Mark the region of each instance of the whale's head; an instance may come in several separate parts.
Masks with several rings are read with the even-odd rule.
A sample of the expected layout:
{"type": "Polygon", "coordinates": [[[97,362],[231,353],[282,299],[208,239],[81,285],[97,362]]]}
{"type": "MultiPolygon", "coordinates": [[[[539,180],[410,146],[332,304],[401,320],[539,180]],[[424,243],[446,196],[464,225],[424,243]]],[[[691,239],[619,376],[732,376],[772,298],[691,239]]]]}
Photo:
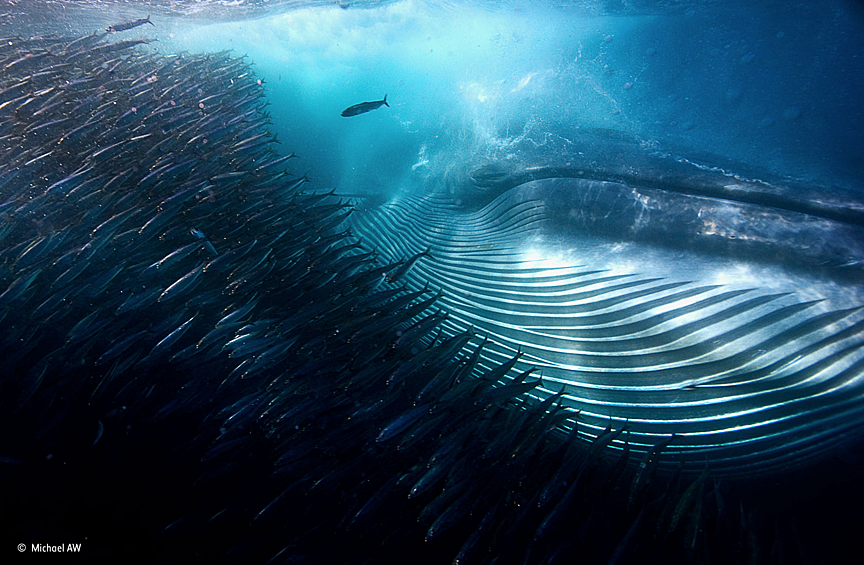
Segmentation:
{"type": "Polygon", "coordinates": [[[498,159],[469,159],[445,168],[437,184],[428,183],[423,194],[403,196],[353,217],[355,231],[394,258],[407,257],[431,247],[434,260],[419,264],[411,274],[413,284],[441,286],[452,332],[473,328],[490,339],[487,360],[496,363],[520,351],[524,354],[514,371],[536,366],[544,379],[540,397],[562,392],[588,437],[596,437],[612,421],[628,428],[630,446],[644,451],[671,436],[671,456],[698,470],[707,462],[718,472],[735,474],[777,470],[814,460],[843,448],[864,429],[864,225],[861,201],[850,192],[732,168],[728,162],[683,156],[631,137],[595,131],[567,152],[524,151],[498,159]]]}

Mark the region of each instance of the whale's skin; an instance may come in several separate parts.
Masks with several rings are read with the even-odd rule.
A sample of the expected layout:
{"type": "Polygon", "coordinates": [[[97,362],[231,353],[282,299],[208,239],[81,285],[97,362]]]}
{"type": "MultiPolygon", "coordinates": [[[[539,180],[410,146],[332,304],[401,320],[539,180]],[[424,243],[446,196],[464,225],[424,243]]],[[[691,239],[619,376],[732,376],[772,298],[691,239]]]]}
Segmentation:
{"type": "MultiPolygon", "coordinates": [[[[863,230],[858,221],[859,202],[851,199],[844,211],[838,196],[797,200],[781,185],[691,165],[686,159],[658,157],[628,142],[623,144],[643,168],[616,161],[550,166],[551,156],[539,165],[518,168],[525,159],[465,166],[425,194],[404,194],[352,217],[355,231],[397,260],[431,247],[433,260],[420,262],[412,276],[442,287],[453,332],[470,326],[496,344],[487,357],[491,363],[521,350],[520,368],[537,367],[543,378],[544,394],[561,393],[594,436],[612,419],[627,422],[631,446],[644,451],[665,436],[676,435],[669,449],[694,470],[708,461],[714,471],[731,476],[782,470],[811,463],[854,444],[864,425],[864,287],[861,283],[863,230]],[[733,200],[729,186],[741,192],[733,200]]],[[[614,137],[615,150],[597,153],[621,155],[621,138],[614,137]]],[[[596,150],[597,135],[588,138],[596,150]]]]}

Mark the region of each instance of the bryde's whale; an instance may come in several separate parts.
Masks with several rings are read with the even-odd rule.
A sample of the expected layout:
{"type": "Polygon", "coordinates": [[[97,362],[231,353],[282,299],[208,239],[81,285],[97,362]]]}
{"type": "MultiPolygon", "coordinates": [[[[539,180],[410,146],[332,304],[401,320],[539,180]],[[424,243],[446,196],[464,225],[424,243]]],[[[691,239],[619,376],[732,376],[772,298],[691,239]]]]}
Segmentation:
{"type": "MultiPolygon", "coordinates": [[[[420,263],[408,277],[414,286],[431,282],[445,290],[441,302],[450,313],[447,326],[451,333],[471,328],[491,339],[483,357],[492,364],[522,352],[515,369],[537,368],[544,385],[531,392],[541,398],[562,393],[562,402],[577,412],[589,438],[597,438],[611,419],[627,423],[629,448],[646,452],[661,439],[676,436],[668,446],[669,462],[684,462],[696,474],[707,462],[715,473],[734,475],[774,471],[820,459],[852,444],[864,429],[864,230],[861,201],[837,192],[805,191],[660,152],[617,135],[586,133],[582,141],[596,151],[564,156],[533,156],[446,168],[450,174],[426,181],[426,193],[407,193],[351,217],[356,234],[375,243],[392,261],[431,247],[436,261],[420,263]]],[[[623,450],[623,438],[611,444],[623,450]]]]}

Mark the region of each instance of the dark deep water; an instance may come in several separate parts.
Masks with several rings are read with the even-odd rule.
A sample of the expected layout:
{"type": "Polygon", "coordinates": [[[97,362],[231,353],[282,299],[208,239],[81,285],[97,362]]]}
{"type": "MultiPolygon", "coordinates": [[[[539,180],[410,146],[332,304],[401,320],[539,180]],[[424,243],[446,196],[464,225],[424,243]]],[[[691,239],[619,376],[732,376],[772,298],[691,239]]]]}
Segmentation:
{"type": "Polygon", "coordinates": [[[0,250],[0,455],[2,543],[12,562],[450,563],[841,563],[856,549],[864,419],[864,212],[863,11],[858,3],[576,2],[570,3],[90,2],[0,2],[0,250]],[[340,111],[386,96],[389,104],[346,119],[340,111]],[[102,37],[89,34],[149,15],[152,22],[102,37]]]}

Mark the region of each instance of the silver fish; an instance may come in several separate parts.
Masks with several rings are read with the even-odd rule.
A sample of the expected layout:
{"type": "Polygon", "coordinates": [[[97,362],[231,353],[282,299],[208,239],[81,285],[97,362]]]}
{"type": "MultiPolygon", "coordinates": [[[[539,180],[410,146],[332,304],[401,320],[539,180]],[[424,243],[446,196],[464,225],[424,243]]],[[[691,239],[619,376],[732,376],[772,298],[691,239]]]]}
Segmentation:
{"type": "Polygon", "coordinates": [[[387,102],[387,97],[386,93],[384,97],[381,101],[364,102],[357,104],[351,106],[342,111],[341,116],[346,117],[350,117],[366,113],[379,108],[383,105],[390,106],[387,102]]]}

